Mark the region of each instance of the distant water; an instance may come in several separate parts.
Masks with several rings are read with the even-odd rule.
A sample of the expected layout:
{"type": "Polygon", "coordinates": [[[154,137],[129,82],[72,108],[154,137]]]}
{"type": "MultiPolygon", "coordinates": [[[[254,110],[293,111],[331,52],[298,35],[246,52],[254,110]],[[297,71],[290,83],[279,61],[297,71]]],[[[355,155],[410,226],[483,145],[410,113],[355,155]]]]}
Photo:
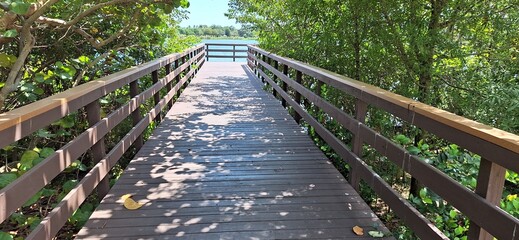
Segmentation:
{"type": "MultiPolygon", "coordinates": [[[[255,40],[251,40],[231,39],[203,39],[202,42],[205,43],[215,43],[236,44],[256,44],[259,43],[255,40]]],[[[232,58],[210,58],[209,61],[214,62],[227,62],[232,61],[232,58]]],[[[227,49],[232,50],[232,46],[211,46],[211,49],[227,49]]],[[[212,55],[225,55],[232,56],[232,52],[211,52],[212,55]]],[[[247,50],[247,47],[243,46],[238,46],[237,45],[236,50],[247,50]]],[[[246,58],[238,58],[237,57],[236,62],[246,62],[246,58]]],[[[247,56],[246,52],[239,52],[241,53],[236,53],[237,56],[247,56]]]]}

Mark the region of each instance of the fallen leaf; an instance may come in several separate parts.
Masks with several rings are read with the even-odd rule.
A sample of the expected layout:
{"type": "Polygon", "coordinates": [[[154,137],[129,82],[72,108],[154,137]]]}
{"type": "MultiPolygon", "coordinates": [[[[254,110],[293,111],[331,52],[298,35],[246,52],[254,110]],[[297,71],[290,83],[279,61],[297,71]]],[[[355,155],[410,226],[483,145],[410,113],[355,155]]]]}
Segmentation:
{"type": "Polygon", "coordinates": [[[376,238],[380,238],[384,237],[384,233],[381,231],[369,231],[368,234],[373,237],[376,238]]]}
{"type": "Polygon", "coordinates": [[[358,226],[354,226],[353,228],[353,232],[357,235],[359,236],[363,236],[364,235],[363,228],[362,228],[358,226]]]}
{"type": "Polygon", "coordinates": [[[144,205],[135,201],[129,196],[128,195],[126,199],[125,199],[123,204],[125,208],[126,208],[130,210],[134,210],[138,209],[144,205]]]}
{"type": "Polygon", "coordinates": [[[124,201],[128,198],[132,196],[132,194],[124,194],[126,195],[122,195],[120,199],[124,201]]]}

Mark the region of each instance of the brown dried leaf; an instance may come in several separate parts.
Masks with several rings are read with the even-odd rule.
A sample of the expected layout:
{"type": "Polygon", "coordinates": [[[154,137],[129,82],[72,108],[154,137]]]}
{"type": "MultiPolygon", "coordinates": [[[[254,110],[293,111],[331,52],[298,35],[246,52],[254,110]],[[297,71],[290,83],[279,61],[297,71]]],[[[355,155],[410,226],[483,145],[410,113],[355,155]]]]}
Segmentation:
{"type": "Polygon", "coordinates": [[[359,236],[363,236],[364,235],[363,228],[362,228],[358,226],[354,226],[353,229],[352,229],[355,234],[359,236]]]}

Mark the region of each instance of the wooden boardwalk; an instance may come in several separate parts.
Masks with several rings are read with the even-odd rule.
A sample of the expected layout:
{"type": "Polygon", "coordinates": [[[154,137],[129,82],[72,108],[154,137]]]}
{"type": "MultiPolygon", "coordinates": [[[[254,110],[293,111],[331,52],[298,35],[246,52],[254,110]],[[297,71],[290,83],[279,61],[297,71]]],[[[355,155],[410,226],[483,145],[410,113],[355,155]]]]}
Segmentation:
{"type": "Polygon", "coordinates": [[[356,225],[363,227],[366,233],[370,230],[387,230],[364,202],[273,96],[262,90],[262,85],[250,72],[243,63],[227,63],[207,62],[171,109],[164,120],[132,161],[121,178],[104,199],[85,226],[78,234],[77,239],[249,239],[324,238],[328,239],[363,238],[355,235],[351,229],[356,225]],[[146,204],[138,210],[128,210],[123,207],[120,197],[125,194],[133,194],[133,199],[146,204]]]}

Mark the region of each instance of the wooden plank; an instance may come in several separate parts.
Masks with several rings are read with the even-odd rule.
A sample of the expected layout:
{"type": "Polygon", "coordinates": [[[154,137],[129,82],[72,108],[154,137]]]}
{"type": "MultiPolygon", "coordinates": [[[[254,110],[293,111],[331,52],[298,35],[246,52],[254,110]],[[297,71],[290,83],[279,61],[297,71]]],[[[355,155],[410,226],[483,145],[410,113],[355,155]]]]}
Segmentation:
{"type": "Polygon", "coordinates": [[[370,228],[375,224],[381,230],[388,231],[343,177],[297,125],[274,97],[263,92],[261,84],[250,77],[239,63],[206,63],[168,113],[159,127],[155,129],[150,141],[146,143],[78,235],[78,239],[149,237],[183,237],[201,239],[221,238],[227,235],[238,238],[249,236],[299,238],[357,238],[350,229],[356,225],[370,228]],[[141,208],[133,211],[126,210],[121,204],[120,196],[133,193],[133,198],[146,204],[141,208]]]}

